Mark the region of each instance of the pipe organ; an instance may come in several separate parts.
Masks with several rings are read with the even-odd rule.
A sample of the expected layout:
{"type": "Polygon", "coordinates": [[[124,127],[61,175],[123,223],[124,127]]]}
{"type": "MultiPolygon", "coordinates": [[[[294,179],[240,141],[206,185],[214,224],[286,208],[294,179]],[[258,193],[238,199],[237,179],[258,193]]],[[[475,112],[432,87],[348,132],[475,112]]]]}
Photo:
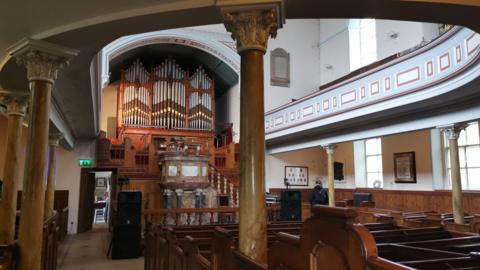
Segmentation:
{"type": "Polygon", "coordinates": [[[118,128],[155,128],[169,130],[213,131],[215,119],[214,81],[209,77],[201,66],[197,68],[192,76],[178,65],[175,60],[169,57],[158,66],[147,70],[138,59],[127,69],[122,70],[121,81],[118,93],[118,128]]]}

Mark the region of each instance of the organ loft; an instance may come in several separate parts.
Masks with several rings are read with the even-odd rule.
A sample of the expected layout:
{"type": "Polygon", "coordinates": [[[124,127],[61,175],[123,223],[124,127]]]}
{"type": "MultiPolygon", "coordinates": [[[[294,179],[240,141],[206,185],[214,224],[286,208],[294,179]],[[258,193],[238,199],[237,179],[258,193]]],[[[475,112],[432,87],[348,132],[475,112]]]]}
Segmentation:
{"type": "MultiPolygon", "coordinates": [[[[224,206],[234,206],[238,197],[237,183],[220,176],[213,166],[216,149],[214,145],[215,129],[215,82],[201,65],[194,66],[193,73],[183,68],[172,56],[168,56],[157,65],[151,65],[148,69],[139,58],[120,70],[120,82],[117,89],[117,98],[116,131],[113,137],[102,133],[98,141],[97,161],[101,167],[114,167],[118,169],[117,182],[121,190],[137,190],[142,192],[143,209],[176,208],[208,208],[217,207],[220,203],[224,206]]],[[[115,190],[114,197],[120,190],[115,190]]]]}

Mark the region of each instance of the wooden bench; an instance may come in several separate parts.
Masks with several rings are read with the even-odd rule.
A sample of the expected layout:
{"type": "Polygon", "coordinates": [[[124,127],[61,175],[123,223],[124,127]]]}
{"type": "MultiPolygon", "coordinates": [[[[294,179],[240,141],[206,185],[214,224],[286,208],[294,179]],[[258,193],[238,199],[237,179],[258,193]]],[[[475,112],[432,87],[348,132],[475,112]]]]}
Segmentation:
{"type": "Polygon", "coordinates": [[[16,269],[15,266],[15,261],[17,254],[17,250],[15,245],[0,245],[0,270],[12,270],[16,269]]]}
{"type": "MultiPolygon", "coordinates": [[[[206,262],[212,261],[212,251],[215,240],[213,239],[216,232],[216,226],[212,225],[196,226],[179,226],[169,227],[147,224],[146,240],[147,246],[145,256],[145,270],[162,269],[172,269],[169,267],[185,266],[189,263],[197,265],[199,267],[207,267],[206,262]],[[191,256],[195,257],[196,262],[191,262],[191,256]]],[[[276,240],[275,235],[279,232],[288,232],[294,234],[300,234],[299,228],[301,223],[295,222],[280,222],[278,223],[269,223],[267,229],[267,237],[269,245],[276,240]]],[[[221,224],[223,230],[228,230],[231,236],[233,241],[238,241],[238,224],[221,224]]]]}

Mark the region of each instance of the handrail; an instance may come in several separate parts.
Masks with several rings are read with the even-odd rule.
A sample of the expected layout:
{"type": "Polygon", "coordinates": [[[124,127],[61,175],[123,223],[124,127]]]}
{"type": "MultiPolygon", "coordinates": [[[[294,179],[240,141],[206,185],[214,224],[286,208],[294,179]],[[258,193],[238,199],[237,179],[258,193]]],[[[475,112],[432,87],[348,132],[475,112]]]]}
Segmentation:
{"type": "Polygon", "coordinates": [[[413,50],[409,49],[390,56],[378,61],[353,71],[346,75],[331,82],[324,85],[320,86],[318,90],[299,98],[294,101],[265,112],[265,115],[271,114],[287,107],[297,104],[314,96],[330,91],[347,83],[367,76],[375,72],[380,69],[383,69],[409,59],[434,47],[437,46],[462,29],[462,27],[455,26],[429,43],[413,50]]]}

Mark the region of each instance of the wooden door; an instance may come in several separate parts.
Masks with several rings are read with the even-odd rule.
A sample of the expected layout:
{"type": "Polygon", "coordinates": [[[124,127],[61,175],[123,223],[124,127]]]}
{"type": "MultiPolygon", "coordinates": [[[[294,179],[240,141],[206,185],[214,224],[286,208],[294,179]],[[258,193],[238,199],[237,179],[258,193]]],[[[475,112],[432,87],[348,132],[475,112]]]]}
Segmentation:
{"type": "Polygon", "coordinates": [[[80,194],[79,205],[78,230],[78,233],[86,232],[91,230],[93,222],[94,214],[94,203],[95,181],[95,172],[85,168],[81,172],[80,194]]]}

